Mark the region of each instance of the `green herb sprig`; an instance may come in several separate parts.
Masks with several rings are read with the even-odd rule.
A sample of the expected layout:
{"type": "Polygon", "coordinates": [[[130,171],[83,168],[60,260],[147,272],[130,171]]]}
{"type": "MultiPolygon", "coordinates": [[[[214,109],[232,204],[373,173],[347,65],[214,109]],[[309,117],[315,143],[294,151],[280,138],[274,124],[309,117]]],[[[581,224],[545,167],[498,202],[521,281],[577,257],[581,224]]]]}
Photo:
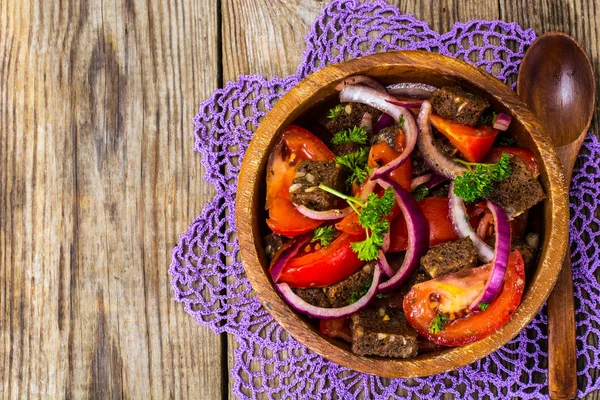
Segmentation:
{"type": "Polygon", "coordinates": [[[411,193],[417,202],[421,200],[426,197],[429,193],[429,189],[424,185],[418,185],[411,193]]]}
{"type": "Polygon", "coordinates": [[[487,309],[490,305],[490,303],[488,303],[480,302],[479,305],[478,305],[481,311],[486,311],[487,309]]]}
{"type": "Polygon", "coordinates": [[[470,203],[474,202],[489,195],[493,189],[493,183],[498,182],[508,177],[512,172],[509,154],[503,153],[497,163],[493,164],[470,163],[457,159],[454,160],[465,165],[470,169],[461,175],[456,177],[454,181],[454,194],[462,198],[465,202],[470,203]]]}
{"type": "Polygon", "coordinates": [[[343,156],[336,156],[336,163],[344,166],[350,170],[350,173],[346,181],[348,188],[354,184],[359,185],[365,181],[370,174],[371,168],[367,165],[369,152],[369,148],[361,148],[361,149],[343,156]]]}
{"type": "Polygon", "coordinates": [[[430,333],[435,334],[440,332],[444,330],[446,324],[449,320],[448,316],[445,315],[438,312],[430,325],[429,330],[430,333]]]}
{"type": "Polygon", "coordinates": [[[338,236],[338,233],[334,226],[329,225],[331,226],[319,227],[314,231],[313,238],[311,239],[311,243],[313,242],[320,241],[321,246],[324,247],[328,245],[338,236]]]}
{"type": "Polygon", "coordinates": [[[339,117],[344,109],[344,106],[341,104],[339,104],[329,110],[327,116],[328,119],[335,119],[339,117]]]}
{"type": "Polygon", "coordinates": [[[359,223],[365,229],[366,235],[366,239],[359,242],[352,242],[351,246],[354,252],[357,253],[359,259],[363,261],[372,261],[378,258],[379,250],[383,245],[384,239],[383,235],[389,231],[389,223],[385,217],[387,215],[391,215],[391,210],[395,203],[395,196],[392,188],[387,188],[381,198],[380,198],[372,192],[365,202],[355,197],[343,194],[323,184],[319,184],[319,188],[345,200],[359,216],[359,223]]]}
{"type": "Polygon", "coordinates": [[[335,145],[339,145],[347,143],[355,143],[363,145],[367,143],[368,137],[367,132],[365,128],[360,126],[354,126],[354,127],[341,131],[335,134],[332,139],[332,143],[335,145]]]}

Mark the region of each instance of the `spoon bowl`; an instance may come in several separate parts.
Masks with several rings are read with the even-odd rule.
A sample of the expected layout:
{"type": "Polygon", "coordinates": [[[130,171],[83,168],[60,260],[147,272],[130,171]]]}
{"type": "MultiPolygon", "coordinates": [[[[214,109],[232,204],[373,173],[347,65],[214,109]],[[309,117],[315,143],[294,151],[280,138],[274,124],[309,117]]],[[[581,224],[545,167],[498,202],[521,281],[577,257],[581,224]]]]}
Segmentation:
{"type": "Polygon", "coordinates": [[[517,89],[519,96],[532,110],[538,119],[542,123],[557,149],[571,145],[577,146],[577,152],[570,156],[572,163],[565,163],[559,151],[567,177],[569,177],[581,144],[589,128],[594,111],[595,101],[595,81],[593,69],[587,55],[581,46],[571,36],[558,32],[550,32],[537,39],[528,50],[521,64],[518,78],[517,89]]]}
{"type": "MultiPolygon", "coordinates": [[[[528,50],[521,64],[517,84],[519,96],[531,109],[545,128],[555,147],[561,161],[568,188],[574,166],[580,149],[589,128],[595,107],[595,80],[592,66],[587,55],[579,43],[566,34],[558,32],[547,33],[536,40],[528,50]]],[[[572,272],[570,255],[567,254],[556,284],[548,300],[548,352],[549,356],[548,379],[549,392],[551,399],[569,399],[575,397],[577,386],[576,345],[572,272]]]]}

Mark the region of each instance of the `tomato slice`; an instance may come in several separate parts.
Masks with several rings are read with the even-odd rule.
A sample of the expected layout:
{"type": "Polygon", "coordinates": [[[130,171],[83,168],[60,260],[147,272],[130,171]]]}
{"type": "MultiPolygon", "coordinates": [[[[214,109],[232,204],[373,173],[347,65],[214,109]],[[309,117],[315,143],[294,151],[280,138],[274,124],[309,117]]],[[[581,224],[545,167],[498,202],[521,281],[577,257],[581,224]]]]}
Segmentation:
{"type": "Polygon", "coordinates": [[[319,329],[321,334],[328,337],[336,338],[340,338],[348,342],[352,343],[352,336],[350,326],[351,319],[348,317],[344,318],[338,318],[332,319],[320,320],[320,324],[319,329]]]}
{"type": "Polygon", "coordinates": [[[267,185],[266,208],[269,212],[269,217],[266,222],[271,230],[287,237],[294,237],[313,230],[322,224],[322,221],[315,221],[299,213],[290,199],[289,188],[295,176],[298,163],[303,160],[326,161],[335,159],[334,155],[321,140],[305,129],[292,125],[285,130],[279,143],[270,155],[267,170],[267,185]]]}
{"type": "MultiPolygon", "coordinates": [[[[369,153],[368,164],[371,168],[376,168],[384,165],[391,161],[400,155],[400,152],[390,147],[389,143],[383,141],[372,146],[369,153]]],[[[409,158],[405,162],[390,173],[390,177],[405,189],[410,191],[410,187],[412,179],[412,164],[409,158]]],[[[404,141],[404,135],[400,129],[396,137],[396,148],[400,148],[399,143],[404,141]]]]}
{"type": "Polygon", "coordinates": [[[466,313],[466,307],[481,291],[485,285],[485,281],[489,276],[490,265],[459,272],[415,285],[405,297],[403,303],[403,307],[407,320],[417,331],[420,335],[437,344],[445,346],[462,346],[482,339],[488,336],[505,325],[520,303],[525,285],[524,263],[520,251],[514,251],[510,256],[503,287],[499,295],[488,307],[485,311],[467,312],[465,316],[460,317],[460,312],[466,313]],[[430,333],[430,327],[438,312],[449,315],[451,319],[439,333],[430,333]],[[458,318],[452,319],[457,314],[458,318]]]}
{"type": "MultiPolygon", "coordinates": [[[[428,222],[429,226],[430,246],[434,246],[441,243],[458,239],[451,222],[449,215],[449,206],[447,197],[426,197],[419,202],[419,206],[428,222]]],[[[408,245],[408,238],[405,219],[400,214],[396,219],[392,221],[390,228],[390,247],[388,251],[393,252],[397,252],[406,250],[408,245]]],[[[480,218],[474,211],[473,206],[467,206],[467,210],[470,216],[472,225],[476,227],[479,223],[480,218]]]]}
{"type": "Polygon", "coordinates": [[[498,133],[498,130],[492,128],[484,125],[473,127],[452,122],[436,115],[431,115],[430,119],[434,127],[450,140],[451,143],[457,148],[467,161],[473,162],[477,162],[481,161],[491,148],[498,133]]]}
{"type": "Polygon", "coordinates": [[[283,269],[279,281],[289,284],[290,287],[297,288],[320,287],[331,285],[340,281],[350,276],[365,264],[364,262],[358,259],[357,255],[352,249],[350,243],[364,240],[365,236],[364,229],[362,235],[351,235],[343,233],[327,246],[323,247],[316,251],[306,254],[300,254],[289,261],[283,269]]]}
{"type": "Polygon", "coordinates": [[[512,156],[516,156],[520,158],[525,164],[534,176],[536,178],[539,174],[539,166],[535,154],[531,151],[525,148],[511,147],[498,147],[496,148],[492,148],[484,159],[484,162],[489,163],[494,163],[498,161],[503,153],[506,153],[512,156]]]}

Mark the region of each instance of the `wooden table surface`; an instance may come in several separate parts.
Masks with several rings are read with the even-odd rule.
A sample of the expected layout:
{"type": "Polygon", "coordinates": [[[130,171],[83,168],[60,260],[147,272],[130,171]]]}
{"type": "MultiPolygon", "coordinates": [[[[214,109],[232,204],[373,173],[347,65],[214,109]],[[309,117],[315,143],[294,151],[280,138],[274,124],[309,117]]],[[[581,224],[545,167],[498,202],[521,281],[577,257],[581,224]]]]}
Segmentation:
{"type": "MultiPolygon", "coordinates": [[[[305,33],[326,2],[314,0],[118,0],[78,1],[9,0],[0,2],[0,398],[185,398],[218,399],[232,397],[228,372],[233,360],[234,339],[197,325],[172,298],[168,269],[171,247],[215,192],[204,181],[200,155],[193,152],[193,118],[200,102],[214,90],[240,74],[287,75],[294,73],[301,59],[305,33]]],[[[600,1],[498,0],[428,2],[430,1],[392,1],[441,32],[450,29],[454,21],[466,21],[473,18],[513,20],[540,33],[556,30],[568,32],[583,44],[598,71],[600,56],[600,1]]],[[[591,128],[599,133],[597,117],[591,128]]]]}

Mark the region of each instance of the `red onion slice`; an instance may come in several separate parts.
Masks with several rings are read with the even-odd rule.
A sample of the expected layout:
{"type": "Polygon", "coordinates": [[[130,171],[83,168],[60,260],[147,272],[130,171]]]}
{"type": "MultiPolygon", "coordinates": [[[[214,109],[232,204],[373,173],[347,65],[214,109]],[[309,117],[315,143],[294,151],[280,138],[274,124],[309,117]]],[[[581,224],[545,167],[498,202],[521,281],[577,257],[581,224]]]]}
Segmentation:
{"type": "Polygon", "coordinates": [[[431,125],[429,120],[432,108],[430,101],[424,101],[418,116],[418,122],[420,133],[418,136],[418,147],[428,165],[438,174],[452,179],[466,171],[466,167],[456,162],[449,157],[437,148],[431,129],[431,125]]]}
{"type": "Polygon", "coordinates": [[[494,129],[497,129],[501,131],[506,131],[508,128],[511,122],[511,117],[506,114],[502,113],[500,113],[497,117],[496,121],[493,126],[494,129]]]}
{"type": "Polygon", "coordinates": [[[448,181],[448,178],[446,177],[435,174],[433,174],[433,176],[430,180],[425,183],[425,185],[428,189],[432,189],[437,186],[448,181]]]}
{"type": "Polygon", "coordinates": [[[436,87],[432,86],[423,83],[403,82],[405,83],[398,83],[387,86],[386,88],[389,93],[396,96],[403,96],[416,98],[423,99],[429,99],[437,89],[436,87]]]}
{"type": "Polygon", "coordinates": [[[394,124],[394,119],[389,115],[385,113],[383,113],[377,120],[375,124],[375,132],[378,132],[383,129],[390,126],[394,124]]]}
{"type": "Polygon", "coordinates": [[[356,85],[361,85],[365,86],[370,87],[378,91],[386,92],[386,88],[381,84],[374,79],[370,77],[363,75],[356,75],[347,78],[340,82],[335,88],[338,92],[345,88],[349,86],[356,85]]]}
{"type": "Polygon", "coordinates": [[[360,126],[364,128],[367,133],[367,134],[371,134],[373,129],[372,116],[370,113],[366,112],[363,116],[360,122],[360,126]]]}
{"type": "Polygon", "coordinates": [[[494,257],[494,250],[480,238],[470,224],[470,219],[467,213],[465,205],[462,199],[454,194],[454,183],[452,182],[449,189],[449,214],[455,233],[461,238],[469,237],[471,239],[481,261],[488,264],[494,257]]]}
{"type": "Polygon", "coordinates": [[[433,173],[429,173],[413,178],[411,182],[411,191],[415,190],[418,186],[423,185],[428,189],[432,189],[437,186],[449,180],[447,177],[441,176],[433,173]]]}
{"type": "Polygon", "coordinates": [[[433,177],[434,173],[429,173],[413,178],[411,182],[410,190],[413,191],[419,186],[424,184],[429,181],[433,177]]]}
{"type": "Polygon", "coordinates": [[[492,269],[484,290],[481,295],[474,300],[468,308],[472,310],[478,310],[480,303],[491,303],[498,295],[502,288],[507,267],[511,249],[510,223],[506,212],[498,205],[488,200],[486,205],[494,217],[495,229],[495,235],[496,239],[495,244],[494,257],[492,263],[492,269]]]}
{"type": "Polygon", "coordinates": [[[420,108],[422,104],[422,101],[412,101],[394,100],[396,101],[386,100],[392,104],[407,108],[420,108]]]}
{"type": "Polygon", "coordinates": [[[425,253],[429,246],[429,230],[428,223],[417,203],[407,190],[403,188],[397,183],[388,178],[382,178],[377,181],[382,187],[386,188],[391,186],[394,190],[395,194],[396,202],[400,208],[406,222],[408,237],[408,246],[401,266],[388,281],[380,284],[378,288],[380,292],[388,292],[399,288],[403,283],[409,279],[419,266],[420,259],[425,253]]]}
{"type": "Polygon", "coordinates": [[[324,308],[315,306],[308,303],[294,293],[287,283],[282,283],[276,284],[275,287],[290,306],[297,311],[308,315],[315,318],[323,319],[342,318],[350,315],[364,308],[377,294],[377,289],[381,275],[380,268],[373,268],[374,272],[372,278],[372,282],[366,294],[354,303],[343,307],[333,308],[324,308]]]}
{"type": "Polygon", "coordinates": [[[293,241],[284,245],[276,254],[274,258],[271,263],[269,270],[271,276],[273,280],[273,282],[277,282],[281,274],[284,267],[290,259],[294,257],[299,251],[305,245],[311,240],[313,236],[312,232],[300,236],[293,241]]]}
{"type": "Polygon", "coordinates": [[[372,179],[377,179],[386,175],[398,167],[408,159],[416,144],[418,131],[416,123],[412,115],[408,109],[393,104],[388,102],[397,100],[385,92],[380,92],[371,88],[356,85],[344,88],[340,93],[340,102],[356,102],[369,105],[391,116],[399,124],[401,117],[405,119],[403,128],[406,138],[405,148],[400,155],[385,165],[374,170],[372,179]]]}
{"type": "Polygon", "coordinates": [[[391,278],[395,273],[395,272],[391,267],[388,262],[385,254],[383,250],[380,250],[379,255],[378,261],[377,262],[379,267],[384,274],[389,278],[391,278]]]}
{"type": "Polygon", "coordinates": [[[332,209],[324,211],[316,211],[302,205],[296,207],[296,210],[303,215],[311,219],[316,220],[322,221],[327,220],[337,220],[343,218],[353,212],[353,210],[350,206],[343,209],[332,209]]]}

